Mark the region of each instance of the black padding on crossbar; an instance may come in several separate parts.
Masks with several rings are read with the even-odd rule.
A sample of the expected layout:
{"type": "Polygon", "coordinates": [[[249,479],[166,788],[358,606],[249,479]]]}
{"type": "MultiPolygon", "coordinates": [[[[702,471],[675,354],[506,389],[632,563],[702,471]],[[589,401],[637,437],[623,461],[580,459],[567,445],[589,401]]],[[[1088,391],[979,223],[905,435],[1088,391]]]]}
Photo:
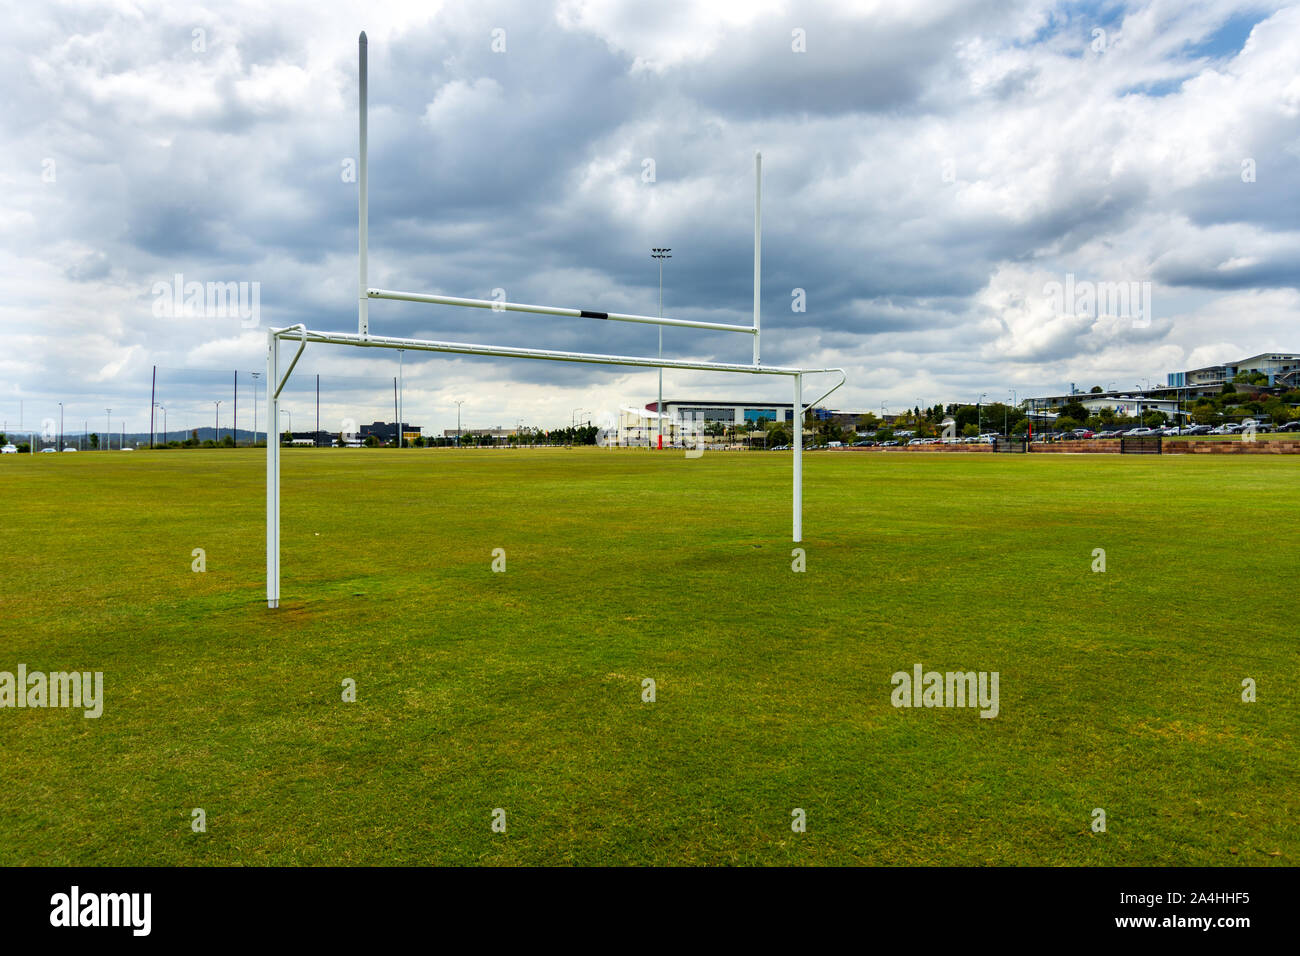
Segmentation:
{"type": "Polygon", "coordinates": [[[600,319],[608,319],[608,313],[604,312],[597,312],[582,310],[580,312],[581,317],[600,319]]]}

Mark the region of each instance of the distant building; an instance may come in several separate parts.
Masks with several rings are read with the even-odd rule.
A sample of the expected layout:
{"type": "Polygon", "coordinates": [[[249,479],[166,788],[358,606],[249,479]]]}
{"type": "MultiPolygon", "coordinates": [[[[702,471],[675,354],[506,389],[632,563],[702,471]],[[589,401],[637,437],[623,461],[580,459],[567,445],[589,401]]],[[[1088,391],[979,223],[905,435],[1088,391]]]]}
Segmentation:
{"type": "Polygon", "coordinates": [[[498,428],[463,428],[458,431],[456,428],[444,429],[443,438],[455,438],[458,434],[464,437],[472,436],[479,437],[490,437],[496,439],[505,439],[517,434],[517,429],[498,428]]]}
{"type": "Polygon", "coordinates": [[[1216,386],[1229,382],[1241,373],[1258,373],[1267,375],[1267,385],[1284,384],[1294,388],[1300,378],[1300,355],[1284,353],[1262,353],[1235,362],[1178,372],[1170,372],[1167,376],[1167,386],[1174,387],[1216,386]]]}
{"type": "Polygon", "coordinates": [[[333,444],[337,436],[333,433],[322,431],[296,431],[289,432],[291,445],[298,446],[305,446],[328,447],[333,444]]]}
{"type": "MultiPolygon", "coordinates": [[[[714,401],[693,401],[665,401],[663,410],[666,420],[689,422],[720,422],[726,425],[750,423],[756,424],[761,418],[771,422],[791,422],[793,417],[793,403],[714,401]]],[[[645,404],[645,410],[653,417],[657,411],[655,401],[645,404]]]]}
{"type": "MultiPolygon", "coordinates": [[[[396,443],[397,423],[389,423],[377,421],[369,425],[360,426],[359,431],[360,436],[363,440],[367,437],[373,436],[378,440],[385,443],[396,443]]],[[[407,442],[412,442],[421,435],[421,427],[403,423],[402,429],[403,435],[407,442]]]]}

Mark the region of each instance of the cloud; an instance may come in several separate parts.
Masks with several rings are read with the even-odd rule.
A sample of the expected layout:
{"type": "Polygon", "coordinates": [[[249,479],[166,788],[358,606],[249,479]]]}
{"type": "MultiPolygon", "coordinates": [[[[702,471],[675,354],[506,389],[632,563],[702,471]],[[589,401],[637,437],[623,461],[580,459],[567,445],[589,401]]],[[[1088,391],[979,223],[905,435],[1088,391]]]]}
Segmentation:
{"type": "MultiPolygon", "coordinates": [[[[1172,369],[1278,348],[1296,350],[1300,88],[1294,67],[1300,10],[1226,1],[1085,5],[1043,2],[639,4],[558,3],[111,5],[31,8],[1,42],[0,77],[13,96],[0,122],[0,291],[0,403],[7,416],[64,402],[132,409],[132,428],[142,428],[153,364],[176,394],[175,415],[205,425],[222,382],[264,367],[264,328],[299,323],[344,330],[356,327],[356,32],[370,35],[371,283],[385,287],[483,297],[502,287],[512,300],[653,313],[659,278],[649,247],[672,246],[663,281],[667,314],[743,324],[750,320],[754,149],[764,151],[764,358],[772,363],[846,366],[850,383],[835,396],[843,408],[966,399],[976,391],[1157,377],[1172,369]],[[152,289],[179,273],[188,281],[259,283],[262,313],[256,330],[223,316],[156,317],[152,289]],[[1152,322],[1054,309],[1043,288],[1072,274],[1079,282],[1147,284],[1152,322]]],[[[642,404],[653,398],[655,372],[406,354],[409,417],[436,427],[454,423],[453,397],[465,399],[479,422],[561,424],[576,405],[642,404]]],[[[371,303],[372,328],[385,333],[589,351],[655,353],[654,328],[474,312],[401,303],[371,303]]],[[[353,406],[384,416],[398,360],[393,355],[310,348],[295,375],[328,382],[324,413],[336,419],[353,406]]],[[[665,354],[745,362],[748,338],[666,330],[665,354]]],[[[666,372],[673,394],[785,396],[781,385],[666,372]]]]}

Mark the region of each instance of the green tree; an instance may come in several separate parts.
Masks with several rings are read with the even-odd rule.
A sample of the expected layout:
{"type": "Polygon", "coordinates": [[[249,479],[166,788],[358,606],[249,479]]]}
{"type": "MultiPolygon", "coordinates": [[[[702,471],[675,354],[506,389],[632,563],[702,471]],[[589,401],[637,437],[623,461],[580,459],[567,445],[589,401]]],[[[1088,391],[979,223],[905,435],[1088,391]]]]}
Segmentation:
{"type": "Polygon", "coordinates": [[[1088,413],[1085,407],[1077,401],[1070,401],[1060,410],[1061,414],[1066,416],[1078,422],[1084,421],[1088,417],[1088,413]]]}
{"type": "MultiPolygon", "coordinates": [[[[99,445],[99,437],[97,433],[92,433],[89,437],[89,442],[91,449],[98,449],[99,445]]],[[[3,444],[3,435],[0,435],[0,444],[3,444]]]]}

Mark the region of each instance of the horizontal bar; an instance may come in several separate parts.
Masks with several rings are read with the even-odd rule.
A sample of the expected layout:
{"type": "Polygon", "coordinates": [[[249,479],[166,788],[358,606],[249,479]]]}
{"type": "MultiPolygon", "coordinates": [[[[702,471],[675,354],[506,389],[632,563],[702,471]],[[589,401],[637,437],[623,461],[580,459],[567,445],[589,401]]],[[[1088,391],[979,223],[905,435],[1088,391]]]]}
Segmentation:
{"type": "MultiPolygon", "coordinates": [[[[378,348],[384,348],[571,362],[589,364],[662,368],[702,371],[735,372],[765,375],[793,375],[843,371],[839,369],[805,369],[776,366],[758,366],[729,363],[715,363],[549,350],[414,339],[306,330],[304,334],[307,342],[378,348]]],[[[277,337],[296,338],[300,334],[296,328],[272,330],[277,337]]]]}
{"type": "Polygon", "coordinates": [[[601,319],[605,320],[755,334],[757,330],[751,327],[720,323],[654,317],[639,315],[554,307],[418,293],[410,293],[370,288],[366,291],[369,298],[398,300],[443,305],[572,317],[601,319]]]}

